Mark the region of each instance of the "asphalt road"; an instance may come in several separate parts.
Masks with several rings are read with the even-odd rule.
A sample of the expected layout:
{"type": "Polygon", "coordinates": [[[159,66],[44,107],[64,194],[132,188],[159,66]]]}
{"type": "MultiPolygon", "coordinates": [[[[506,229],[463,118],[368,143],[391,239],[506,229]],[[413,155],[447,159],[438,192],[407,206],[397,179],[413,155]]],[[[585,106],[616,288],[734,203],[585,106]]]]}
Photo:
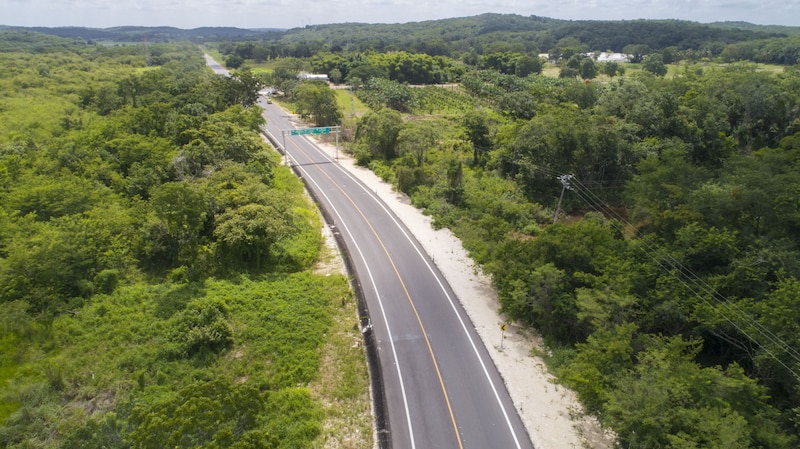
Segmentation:
{"type": "Polygon", "coordinates": [[[230,75],[228,70],[223,67],[218,63],[210,56],[207,54],[205,54],[204,57],[208,66],[213,70],[215,74],[223,75],[228,76],[230,75]]]}
{"type": "Polygon", "coordinates": [[[278,106],[262,100],[268,131],[280,143],[285,142],[290,161],[333,219],[332,228],[343,237],[367,303],[377,343],[388,413],[388,433],[393,448],[429,449],[446,448],[502,449],[507,448],[532,449],[533,445],[481,340],[450,287],[409,231],[375,194],[304,136],[285,135],[281,132],[293,128],[287,116],[278,106]]]}

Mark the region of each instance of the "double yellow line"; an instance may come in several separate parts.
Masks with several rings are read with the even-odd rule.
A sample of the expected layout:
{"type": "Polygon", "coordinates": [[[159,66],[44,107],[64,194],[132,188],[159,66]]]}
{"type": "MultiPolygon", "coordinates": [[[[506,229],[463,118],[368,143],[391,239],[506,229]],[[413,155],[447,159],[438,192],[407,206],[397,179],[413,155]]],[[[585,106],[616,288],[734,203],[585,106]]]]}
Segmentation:
{"type": "MultiPolygon", "coordinates": [[[[416,318],[426,344],[437,375],[450,417],[458,444],[459,449],[463,449],[463,445],[454,414],[438,363],[419,313],[404,281],[395,263],[386,246],[369,220],[361,209],[347,192],[327,173],[323,170],[319,170],[342,194],[348,200],[365,222],[380,245],[399,281],[416,318]]],[[[297,150],[310,159],[310,155],[303,149],[295,143],[291,142],[297,150]]],[[[288,153],[288,149],[284,148],[284,151],[288,153]]]]}

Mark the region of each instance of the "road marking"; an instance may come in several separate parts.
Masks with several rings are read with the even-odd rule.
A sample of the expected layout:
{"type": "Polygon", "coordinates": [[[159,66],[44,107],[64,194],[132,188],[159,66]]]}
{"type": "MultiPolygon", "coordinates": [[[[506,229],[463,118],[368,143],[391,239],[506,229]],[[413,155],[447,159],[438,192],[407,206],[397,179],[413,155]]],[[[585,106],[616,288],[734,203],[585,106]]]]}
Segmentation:
{"type": "MultiPolygon", "coordinates": [[[[415,316],[430,354],[445,400],[459,448],[463,449],[463,445],[460,434],[444,381],[430,341],[417,309],[404,281],[394,261],[384,243],[364,213],[344,189],[324,171],[320,170],[321,174],[329,179],[333,184],[348,200],[365,222],[382,248],[398,279],[415,316]]],[[[382,314],[388,330],[388,323],[378,291],[370,272],[369,276],[373,284],[373,288],[378,296],[382,314]]],[[[343,218],[338,212],[332,204],[329,198],[315,181],[308,176],[311,181],[324,196],[339,217],[343,222],[343,218]]],[[[398,375],[400,370],[393,344],[392,344],[395,361],[398,368],[398,375]]],[[[407,422],[411,431],[411,425],[406,402],[407,422]]],[[[295,145],[299,151],[310,157],[306,152],[295,143],[295,145]]],[[[357,249],[363,260],[366,266],[366,260],[360,250],[361,249],[357,249]]],[[[297,166],[303,173],[308,174],[304,167],[297,166]]],[[[413,434],[411,434],[412,448],[414,445],[413,434]]],[[[352,234],[347,230],[348,234],[353,238],[352,234]]]]}
{"type": "MultiPolygon", "coordinates": [[[[376,294],[382,317],[389,335],[389,342],[400,385],[407,425],[409,430],[409,435],[411,442],[411,448],[416,449],[413,430],[403,376],[398,358],[393,336],[386,314],[381,295],[369,266],[366,262],[366,258],[342,216],[333,204],[330,199],[312,177],[308,176],[306,178],[316,186],[321,195],[325,197],[334,213],[339,219],[341,228],[348,234],[365,266],[374,292],[376,294]]],[[[307,175],[309,173],[302,167],[297,168],[307,175]]],[[[284,152],[288,152],[285,147],[284,152]]]]}
{"type": "MultiPolygon", "coordinates": [[[[428,269],[434,276],[438,284],[450,303],[452,309],[457,317],[464,332],[481,366],[485,376],[490,385],[498,405],[500,407],[509,430],[514,440],[517,449],[521,449],[521,445],[506,408],[503,404],[498,390],[491,376],[484,360],[480,353],[476,344],[469,332],[467,326],[459,312],[451,296],[447,291],[443,282],[425,257],[424,254],[404,228],[376,195],[361,182],[339,164],[333,164],[339,168],[343,174],[351,179],[379,205],[400,230],[413,247],[428,269]]],[[[328,159],[331,162],[335,162],[325,153],[320,151],[324,158],[328,159]]]]}

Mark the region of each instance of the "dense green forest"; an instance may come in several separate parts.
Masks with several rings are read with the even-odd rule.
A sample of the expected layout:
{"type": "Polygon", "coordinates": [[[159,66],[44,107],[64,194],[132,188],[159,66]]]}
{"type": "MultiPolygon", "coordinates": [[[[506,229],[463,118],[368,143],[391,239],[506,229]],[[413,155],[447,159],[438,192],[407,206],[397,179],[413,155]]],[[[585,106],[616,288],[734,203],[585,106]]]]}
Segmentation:
{"type": "Polygon", "coordinates": [[[150,45],[147,56],[142,45],[101,46],[31,33],[0,32],[0,227],[0,448],[169,448],[212,447],[261,448],[372,447],[372,423],[365,353],[352,343],[359,338],[355,303],[347,278],[339,273],[314,273],[315,262],[323,255],[319,216],[298,179],[278,163],[280,159],[259,134],[264,119],[254,103],[260,82],[246,71],[229,78],[212,75],[195,44],[150,45]]]}
{"type": "Polygon", "coordinates": [[[493,279],[506,316],[537,329],[547,341],[546,358],[561,382],[576,390],[587,409],[618,434],[620,448],[792,448],[800,442],[800,332],[800,73],[797,37],[672,21],[557,23],[548,19],[488,15],[471,18],[402,25],[320,26],[288,34],[279,40],[224,42],[216,46],[233,63],[265,68],[265,79],[285,94],[278,99],[294,106],[308,85],[293,78],[301,70],[325,73],[335,82],[346,82],[369,111],[340,117],[351,130],[349,148],[357,160],[391,182],[434,218],[436,225],[452,228],[493,279]],[[599,62],[585,54],[608,49],[621,50],[635,57],[631,63],[599,62]],[[556,65],[538,58],[538,52],[549,52],[556,65]]]}
{"type": "Polygon", "coordinates": [[[502,14],[484,14],[477,16],[397,24],[350,23],[309,26],[285,30],[275,29],[246,29],[219,27],[208,27],[185,30],[169,27],[119,27],[99,29],[74,27],[48,28],[0,27],[0,30],[29,31],[73,39],[79,42],[149,42],[189,41],[201,43],[225,42],[222,47],[224,54],[234,53],[243,58],[258,61],[289,57],[307,58],[321,52],[381,52],[403,51],[471,61],[477,56],[503,52],[548,53],[555,56],[577,52],[608,51],[642,54],[657,51],[675,59],[717,57],[727,50],[731,58],[776,64],[795,65],[800,57],[800,28],[768,26],[726,22],[707,24],[679,20],[583,21],[562,20],[543,17],[502,14]]]}
{"type": "MultiPolygon", "coordinates": [[[[403,191],[439,225],[451,228],[495,282],[505,316],[542,333],[550,368],[627,448],[793,448],[800,443],[800,145],[800,42],[791,30],[671,21],[581,22],[489,14],[477,17],[394,25],[349,24],[307,27],[207,44],[238,72],[230,79],[202,75],[202,59],[194,45],[152,46],[148,68],[141,46],[102,46],[23,33],[7,34],[0,55],[8,60],[0,102],[0,296],[2,403],[0,437],[9,447],[67,446],[83,439],[98,447],[149,446],[165,439],[177,446],[231,446],[228,428],[240,445],[314,448],[326,434],[322,422],[336,405],[360,395],[358,388],[334,387],[332,409],[315,395],[325,331],[349,298],[344,278],[321,279],[307,272],[319,253],[318,222],[294,181],[256,137],[260,117],[251,106],[253,89],[264,84],[277,88],[276,100],[317,124],[344,124],[343,137],[354,157],[403,191]],[[272,324],[264,332],[285,332],[301,315],[311,330],[299,335],[254,338],[256,319],[272,324]],[[297,81],[300,71],[322,72],[351,89],[332,91],[326,83],[297,81]],[[203,415],[177,424],[174,417],[217,401],[226,417],[203,415]],[[586,55],[609,49],[632,54],[633,62],[599,62],[586,55]],[[217,435],[200,432],[209,419],[227,423],[217,435]],[[228,403],[226,398],[246,396],[257,390],[260,401],[228,403]],[[289,347],[269,345],[293,337],[303,340],[289,347]],[[112,341],[118,352],[91,350],[112,341]]],[[[349,377],[364,379],[356,360],[349,377]]]]}
{"type": "Polygon", "coordinates": [[[106,28],[64,27],[20,27],[0,25],[0,31],[13,31],[19,33],[38,33],[72,39],[76,42],[87,44],[98,42],[128,43],[132,42],[141,43],[145,41],[159,43],[189,41],[200,43],[208,41],[262,37],[266,34],[280,33],[285,30],[269,29],[253,30],[230,27],[203,27],[190,30],[164,26],[159,27],[125,26],[106,28]]]}
{"type": "Polygon", "coordinates": [[[708,25],[678,20],[592,21],[566,21],[534,16],[526,17],[514,15],[486,14],[480,16],[391,25],[354,23],[311,26],[238,39],[222,45],[223,54],[233,52],[244,58],[259,61],[282,57],[309,58],[321,52],[350,54],[354,53],[403,51],[432,56],[446,56],[473,64],[476,58],[494,53],[513,52],[534,55],[547,52],[553,58],[594,51],[609,51],[640,55],[657,51],[674,60],[685,59],[696,60],[720,56],[726,50],[730,52],[742,46],[754,51],[752,58],[739,58],[767,63],[794,65],[800,56],[800,39],[796,28],[785,28],[708,25]]]}

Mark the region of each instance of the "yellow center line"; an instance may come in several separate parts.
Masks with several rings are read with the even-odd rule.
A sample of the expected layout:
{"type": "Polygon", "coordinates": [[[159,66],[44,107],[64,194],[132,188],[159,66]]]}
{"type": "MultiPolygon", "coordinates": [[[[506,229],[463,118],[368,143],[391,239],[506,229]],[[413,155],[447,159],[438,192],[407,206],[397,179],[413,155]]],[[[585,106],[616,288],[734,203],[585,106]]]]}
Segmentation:
{"type": "MultiPolygon", "coordinates": [[[[458,448],[463,449],[463,445],[449,398],[431,343],[429,339],[420,315],[401,275],[395,263],[383,241],[363,212],[347,192],[329,175],[325,171],[320,170],[347,199],[357,211],[369,228],[379,243],[391,265],[400,283],[408,301],[416,317],[419,326],[421,330],[432,360],[444,397],[458,443],[458,448]]],[[[310,159],[309,154],[294,142],[291,142],[296,148],[310,159]]]]}

